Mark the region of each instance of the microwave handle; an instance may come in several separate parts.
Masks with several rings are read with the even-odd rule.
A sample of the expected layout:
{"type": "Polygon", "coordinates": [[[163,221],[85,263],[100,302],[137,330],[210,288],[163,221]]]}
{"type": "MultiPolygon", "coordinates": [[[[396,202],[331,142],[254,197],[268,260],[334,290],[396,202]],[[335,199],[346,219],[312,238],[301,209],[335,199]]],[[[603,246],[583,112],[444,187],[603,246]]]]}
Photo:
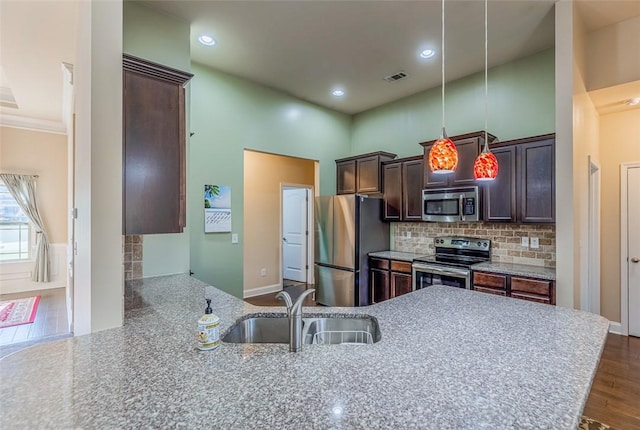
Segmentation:
{"type": "Polygon", "coordinates": [[[464,208],[463,202],[464,196],[463,194],[460,194],[459,199],[459,207],[460,219],[461,221],[465,221],[464,208]]]}

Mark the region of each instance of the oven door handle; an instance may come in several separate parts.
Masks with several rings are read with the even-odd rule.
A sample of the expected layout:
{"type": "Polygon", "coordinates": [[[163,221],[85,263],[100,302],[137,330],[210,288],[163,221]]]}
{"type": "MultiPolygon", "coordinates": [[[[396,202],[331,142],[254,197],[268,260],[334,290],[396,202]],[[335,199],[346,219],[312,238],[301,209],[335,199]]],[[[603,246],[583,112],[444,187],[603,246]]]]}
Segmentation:
{"type": "Polygon", "coordinates": [[[441,269],[443,268],[428,266],[430,267],[422,266],[415,266],[416,271],[427,271],[430,273],[449,275],[461,277],[468,277],[470,274],[470,272],[465,270],[445,269],[441,269]]]}

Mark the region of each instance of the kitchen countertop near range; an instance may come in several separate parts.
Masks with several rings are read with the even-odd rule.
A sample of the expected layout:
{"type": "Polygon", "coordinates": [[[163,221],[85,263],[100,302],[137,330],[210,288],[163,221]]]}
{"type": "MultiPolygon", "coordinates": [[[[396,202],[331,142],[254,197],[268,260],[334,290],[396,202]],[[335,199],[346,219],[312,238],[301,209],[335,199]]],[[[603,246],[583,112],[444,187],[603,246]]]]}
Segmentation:
{"type": "MultiPolygon", "coordinates": [[[[368,314],[378,319],[383,339],[372,345],[305,345],[300,353],[288,353],[288,345],[256,345],[222,344],[218,349],[205,352],[195,349],[196,322],[204,310],[204,284],[184,274],[138,281],[126,293],[127,310],[124,327],[32,347],[0,360],[0,376],[3,390],[0,399],[0,429],[31,428],[144,428],[299,429],[392,429],[405,428],[446,429],[576,429],[607,334],[608,321],[594,314],[436,285],[366,308],[304,308],[304,314],[368,314]]],[[[240,317],[264,313],[284,313],[284,308],[255,307],[216,289],[211,307],[220,318],[223,333],[240,317]]]]}
{"type": "Polygon", "coordinates": [[[393,251],[387,250],[385,251],[371,252],[368,254],[370,258],[371,257],[379,258],[396,260],[400,261],[413,262],[413,260],[417,258],[424,257],[426,254],[413,253],[409,252],[393,251]]]}
{"type": "Polygon", "coordinates": [[[498,262],[483,262],[472,266],[471,269],[475,270],[495,273],[512,275],[530,277],[548,280],[556,280],[556,269],[522,264],[498,262]]]}

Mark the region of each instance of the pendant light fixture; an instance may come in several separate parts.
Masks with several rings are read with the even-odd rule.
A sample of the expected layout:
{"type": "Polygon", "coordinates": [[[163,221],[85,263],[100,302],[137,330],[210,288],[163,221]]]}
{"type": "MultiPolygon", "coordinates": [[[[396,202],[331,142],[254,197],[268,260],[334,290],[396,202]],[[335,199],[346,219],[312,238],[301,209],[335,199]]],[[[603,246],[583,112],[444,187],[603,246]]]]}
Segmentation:
{"type": "Polygon", "coordinates": [[[447,136],[445,128],[445,52],[444,48],[445,26],[445,0],[442,0],[442,48],[441,50],[442,64],[442,127],[441,136],[434,144],[429,152],[428,161],[430,172],[437,174],[444,174],[454,172],[458,163],[458,154],[456,146],[451,139],[447,136]]]}
{"type": "Polygon", "coordinates": [[[489,150],[488,143],[488,134],[487,130],[488,116],[488,30],[487,7],[487,0],[484,3],[485,47],[485,122],[484,126],[485,132],[485,138],[483,150],[476,159],[474,163],[474,176],[477,181],[487,181],[494,180],[498,173],[498,162],[494,154],[489,150]]]}

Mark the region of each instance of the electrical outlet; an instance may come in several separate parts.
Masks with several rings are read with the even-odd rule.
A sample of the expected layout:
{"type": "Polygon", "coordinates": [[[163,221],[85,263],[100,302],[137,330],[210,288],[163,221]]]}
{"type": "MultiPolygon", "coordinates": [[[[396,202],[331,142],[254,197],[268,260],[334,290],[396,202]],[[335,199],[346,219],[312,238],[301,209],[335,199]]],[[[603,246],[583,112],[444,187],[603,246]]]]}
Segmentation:
{"type": "Polygon", "coordinates": [[[412,236],[412,235],[411,231],[405,231],[404,233],[404,237],[407,238],[411,238],[412,236]]]}
{"type": "Polygon", "coordinates": [[[529,245],[529,238],[528,236],[526,237],[521,237],[521,246],[524,247],[528,247],[529,245]]]}
{"type": "Polygon", "coordinates": [[[539,247],[539,238],[535,237],[531,237],[530,242],[530,247],[533,249],[538,249],[539,247]]]}
{"type": "Polygon", "coordinates": [[[232,234],[231,239],[232,244],[237,244],[238,242],[238,234],[232,234]]]}
{"type": "Polygon", "coordinates": [[[262,268],[260,272],[260,275],[263,277],[267,275],[267,270],[266,268],[262,268]]]}

